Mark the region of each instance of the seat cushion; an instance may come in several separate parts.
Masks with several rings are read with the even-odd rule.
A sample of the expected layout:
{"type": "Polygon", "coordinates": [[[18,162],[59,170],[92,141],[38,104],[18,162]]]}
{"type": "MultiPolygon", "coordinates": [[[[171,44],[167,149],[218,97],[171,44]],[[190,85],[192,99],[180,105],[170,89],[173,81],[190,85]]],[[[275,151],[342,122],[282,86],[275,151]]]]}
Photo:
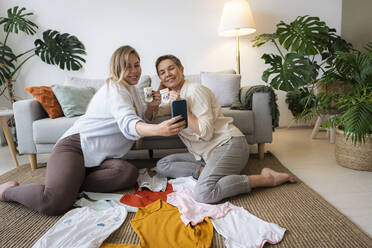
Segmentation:
{"type": "MultiPolygon", "coordinates": [[[[226,116],[231,117],[235,120],[233,120],[233,124],[239,128],[245,135],[253,134],[254,132],[254,119],[253,111],[249,110],[233,110],[228,107],[224,107],[226,108],[222,108],[222,113],[226,116]]],[[[171,118],[170,116],[162,116],[157,118],[151,123],[160,123],[165,120],[167,120],[171,118]]],[[[151,140],[159,140],[163,137],[146,137],[146,139],[151,140]]]]}
{"type": "Polygon", "coordinates": [[[253,134],[254,130],[254,119],[253,111],[249,110],[233,110],[228,107],[226,108],[222,108],[222,113],[223,111],[224,116],[232,117],[234,119],[233,124],[241,130],[245,135],[252,134],[253,134]]]}
{"type": "Polygon", "coordinates": [[[54,119],[47,118],[38,120],[33,122],[33,135],[34,141],[36,144],[41,143],[56,143],[59,138],[67,131],[79,117],[75,117],[69,118],[65,117],[62,117],[54,119]]]}

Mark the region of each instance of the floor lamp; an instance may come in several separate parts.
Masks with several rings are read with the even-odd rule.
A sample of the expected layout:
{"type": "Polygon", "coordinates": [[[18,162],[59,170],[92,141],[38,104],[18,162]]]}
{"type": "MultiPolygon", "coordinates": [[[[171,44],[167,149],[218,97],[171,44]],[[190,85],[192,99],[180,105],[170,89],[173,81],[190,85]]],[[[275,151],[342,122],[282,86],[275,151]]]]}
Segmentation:
{"type": "Polygon", "coordinates": [[[254,21],[249,4],[247,0],[230,0],[224,4],[223,13],[222,11],[221,21],[219,29],[219,35],[224,36],[236,36],[236,53],[237,73],[240,74],[240,59],[239,36],[247,35],[254,33],[256,29],[254,21]]]}

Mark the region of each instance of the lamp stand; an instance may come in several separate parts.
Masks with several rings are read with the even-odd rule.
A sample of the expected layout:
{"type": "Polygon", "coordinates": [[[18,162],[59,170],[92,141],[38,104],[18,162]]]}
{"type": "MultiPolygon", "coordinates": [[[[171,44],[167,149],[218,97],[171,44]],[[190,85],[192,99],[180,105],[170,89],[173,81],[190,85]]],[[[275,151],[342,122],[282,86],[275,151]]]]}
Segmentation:
{"type": "Polygon", "coordinates": [[[236,45],[236,58],[237,70],[237,74],[240,74],[240,55],[239,40],[239,36],[238,31],[240,30],[236,29],[235,29],[236,45]]]}

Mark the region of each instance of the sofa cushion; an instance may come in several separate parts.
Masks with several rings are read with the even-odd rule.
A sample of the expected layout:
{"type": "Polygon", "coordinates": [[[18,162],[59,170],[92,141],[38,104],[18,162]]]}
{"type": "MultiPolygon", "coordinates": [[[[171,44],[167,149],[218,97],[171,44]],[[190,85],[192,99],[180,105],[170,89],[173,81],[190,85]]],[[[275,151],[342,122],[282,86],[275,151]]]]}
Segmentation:
{"type": "Polygon", "coordinates": [[[222,113],[226,116],[231,117],[235,120],[233,120],[233,124],[242,131],[244,135],[253,134],[254,132],[254,118],[253,111],[249,110],[233,110],[229,108],[222,108],[222,113]]]}
{"type": "Polygon", "coordinates": [[[50,143],[55,144],[60,137],[68,130],[79,117],[74,117],[70,118],[64,117],[54,119],[46,118],[34,121],[32,125],[33,125],[33,134],[34,142],[37,143],[50,143]]]}
{"type": "MultiPolygon", "coordinates": [[[[97,91],[103,84],[104,86],[105,80],[103,79],[93,79],[74,77],[66,77],[64,84],[64,85],[68,85],[78,87],[92,87],[97,91]]],[[[151,86],[151,80],[150,76],[146,75],[142,75],[136,87],[143,103],[145,103],[144,97],[143,88],[151,86]]]]}
{"type": "Polygon", "coordinates": [[[93,87],[95,90],[96,92],[105,82],[105,80],[103,79],[92,79],[75,77],[71,77],[67,76],[65,80],[64,85],[66,85],[78,87],[93,87]]]}
{"type": "Polygon", "coordinates": [[[32,86],[24,89],[28,92],[39,102],[50,118],[56,118],[60,117],[64,115],[63,111],[59,103],[50,86],[32,86]]]}
{"type": "Polygon", "coordinates": [[[235,74],[214,73],[206,72],[202,72],[200,75],[202,85],[207,87],[213,92],[217,99],[219,103],[222,107],[230,106],[234,103],[239,103],[239,95],[241,75],[235,74]]]}
{"type": "Polygon", "coordinates": [[[64,85],[55,84],[51,86],[54,93],[60,104],[64,114],[66,117],[70,117],[77,116],[85,114],[88,105],[91,99],[95,93],[95,89],[92,87],[79,87],[64,85]]]}

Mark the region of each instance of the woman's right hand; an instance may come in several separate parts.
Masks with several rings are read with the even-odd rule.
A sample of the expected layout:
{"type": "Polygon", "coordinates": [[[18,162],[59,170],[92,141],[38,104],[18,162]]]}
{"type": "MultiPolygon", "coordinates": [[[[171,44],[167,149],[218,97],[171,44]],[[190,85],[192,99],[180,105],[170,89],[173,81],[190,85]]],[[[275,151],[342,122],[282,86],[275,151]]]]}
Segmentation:
{"type": "Polygon", "coordinates": [[[177,123],[176,122],[183,118],[181,115],[169,119],[158,124],[157,124],[159,128],[159,132],[160,136],[170,136],[175,135],[182,131],[185,127],[186,123],[185,120],[177,123]]]}
{"type": "Polygon", "coordinates": [[[156,110],[158,109],[160,104],[161,104],[161,96],[159,91],[153,91],[153,99],[152,101],[148,103],[148,108],[150,108],[152,110],[156,110]]]}

